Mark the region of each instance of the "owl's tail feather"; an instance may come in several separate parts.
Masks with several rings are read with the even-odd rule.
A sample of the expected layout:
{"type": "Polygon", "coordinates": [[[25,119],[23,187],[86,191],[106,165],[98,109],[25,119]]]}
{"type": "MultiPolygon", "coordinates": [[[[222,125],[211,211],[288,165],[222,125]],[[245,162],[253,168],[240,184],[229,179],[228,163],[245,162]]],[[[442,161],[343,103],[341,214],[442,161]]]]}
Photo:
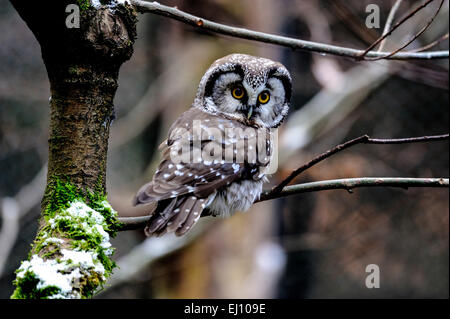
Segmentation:
{"type": "Polygon", "coordinates": [[[172,199],[169,203],[159,209],[160,213],[156,212],[149,221],[145,229],[145,234],[148,236],[161,236],[168,232],[174,232],[178,236],[184,235],[197,222],[200,217],[205,205],[205,199],[200,199],[194,196],[189,195],[172,199]]]}
{"type": "Polygon", "coordinates": [[[197,200],[198,199],[194,196],[184,196],[183,198],[183,202],[180,206],[177,211],[177,214],[173,217],[172,217],[167,226],[167,231],[170,232],[174,232],[179,228],[181,227],[188,217],[191,211],[197,200]]]}
{"type": "Polygon", "coordinates": [[[164,201],[158,202],[158,206],[151,218],[147,224],[144,230],[145,234],[150,237],[160,228],[165,226],[170,218],[174,216],[174,208],[177,203],[177,197],[169,201],[164,201]]]}
{"type": "Polygon", "coordinates": [[[182,226],[177,228],[178,229],[174,232],[177,236],[181,236],[185,234],[188,230],[192,228],[199,219],[205,206],[205,199],[197,199],[190,211],[188,216],[182,226]]]}

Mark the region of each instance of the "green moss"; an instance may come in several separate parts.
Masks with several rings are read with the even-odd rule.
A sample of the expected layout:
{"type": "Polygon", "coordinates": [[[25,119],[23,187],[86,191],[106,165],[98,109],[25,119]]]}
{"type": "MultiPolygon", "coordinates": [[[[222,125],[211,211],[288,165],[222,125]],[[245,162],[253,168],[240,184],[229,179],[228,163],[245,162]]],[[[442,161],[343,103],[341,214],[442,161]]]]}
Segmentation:
{"type": "Polygon", "coordinates": [[[55,213],[56,213],[69,207],[70,203],[78,199],[84,200],[84,196],[82,194],[75,186],[68,182],[62,181],[59,177],[55,177],[50,179],[45,196],[48,200],[44,212],[44,216],[46,219],[54,217],[55,213]]]}
{"type": "MultiPolygon", "coordinates": [[[[87,10],[91,5],[90,0],[77,0],[78,6],[79,6],[81,11],[87,10]]],[[[100,2],[102,5],[106,5],[111,3],[113,1],[109,0],[100,0],[100,2]]]]}
{"type": "Polygon", "coordinates": [[[53,257],[53,256],[58,254],[59,255],[61,251],[60,252],[60,247],[57,246],[49,250],[43,254],[42,255],[43,258],[48,258],[53,257]]]}
{"type": "Polygon", "coordinates": [[[70,66],[68,69],[68,73],[71,75],[79,75],[83,72],[80,72],[79,67],[75,66],[70,66]]]}
{"type": "MultiPolygon", "coordinates": [[[[117,220],[117,214],[109,204],[103,191],[103,180],[100,176],[94,192],[88,191],[83,192],[68,181],[53,177],[50,181],[46,194],[47,201],[43,214],[46,222],[37,235],[28,259],[29,261],[35,254],[44,260],[52,259],[59,264],[67,265],[68,273],[74,270],[70,260],[63,256],[63,248],[70,251],[89,253],[95,263],[101,263],[100,272],[92,270],[86,271],[77,285],[76,292],[82,298],[90,298],[98,288],[102,288],[105,281],[111,274],[116,265],[114,261],[110,258],[113,253],[114,249],[110,247],[109,238],[115,235],[120,226],[117,220]]],[[[60,293],[50,286],[38,291],[36,287],[39,279],[25,267],[17,278],[14,282],[17,288],[11,298],[45,298],[60,293]]]]}
{"type": "Polygon", "coordinates": [[[31,272],[26,272],[22,278],[18,278],[13,282],[17,287],[10,299],[48,299],[48,297],[60,293],[60,288],[53,286],[48,286],[44,288],[40,289],[36,288],[39,282],[39,279],[35,277],[35,275],[31,272]]]}
{"type": "Polygon", "coordinates": [[[90,0],[77,0],[78,5],[81,11],[87,10],[90,6],[91,5],[90,0]]]}
{"type": "Polygon", "coordinates": [[[109,205],[105,205],[107,202],[107,197],[103,190],[103,176],[99,175],[94,191],[95,192],[87,191],[83,192],[69,182],[67,177],[60,178],[58,177],[52,177],[47,188],[45,196],[47,198],[47,202],[45,206],[44,215],[47,220],[54,217],[56,213],[69,207],[71,203],[77,200],[84,202],[91,208],[99,212],[105,219],[107,229],[104,230],[114,236],[121,225],[115,217],[114,211],[112,209],[109,205]]]}

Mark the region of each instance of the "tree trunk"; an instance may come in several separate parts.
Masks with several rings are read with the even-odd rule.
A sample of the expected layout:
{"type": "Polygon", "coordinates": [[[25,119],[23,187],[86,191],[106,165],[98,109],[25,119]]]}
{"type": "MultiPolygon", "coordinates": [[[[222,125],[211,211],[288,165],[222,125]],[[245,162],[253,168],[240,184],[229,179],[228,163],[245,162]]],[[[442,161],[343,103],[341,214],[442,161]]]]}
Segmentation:
{"type": "MultiPolygon", "coordinates": [[[[39,231],[34,243],[30,260],[23,263],[17,275],[15,298],[45,298],[88,297],[102,283],[113,266],[112,261],[101,258],[110,256],[100,248],[87,245],[102,263],[104,270],[96,273],[90,268],[78,269],[86,276],[79,278],[72,276],[70,283],[73,288],[71,292],[56,285],[45,285],[43,275],[33,270],[37,263],[48,265],[55,260],[64,260],[65,253],[69,256],[69,247],[77,253],[86,248],[85,242],[97,242],[87,235],[91,229],[85,229],[85,233],[74,236],[73,225],[63,225],[59,222],[70,217],[72,222],[84,222],[93,227],[96,212],[102,214],[104,219],[101,225],[106,232],[113,233],[113,211],[105,200],[105,183],[109,128],[114,116],[113,100],[117,87],[119,69],[123,62],[131,57],[136,36],[136,12],[129,4],[119,4],[114,0],[100,2],[107,3],[98,8],[93,7],[88,0],[68,1],[29,1],[11,0],[12,4],[34,34],[40,45],[51,87],[50,112],[49,158],[46,190],[42,202],[42,211],[39,231]],[[79,6],[80,19],[79,28],[67,28],[67,19],[76,19],[76,12],[66,7],[75,1],[79,6]],[[79,210],[76,216],[68,213],[73,202],[78,202],[88,213],[90,220],[82,220],[79,210]],[[55,239],[44,241],[50,237],[55,239]]],[[[105,245],[106,235],[99,231],[103,237],[98,237],[97,244],[105,245]]],[[[71,258],[71,269],[81,266],[71,258]]],[[[56,265],[58,275],[67,271],[56,265]]]]}

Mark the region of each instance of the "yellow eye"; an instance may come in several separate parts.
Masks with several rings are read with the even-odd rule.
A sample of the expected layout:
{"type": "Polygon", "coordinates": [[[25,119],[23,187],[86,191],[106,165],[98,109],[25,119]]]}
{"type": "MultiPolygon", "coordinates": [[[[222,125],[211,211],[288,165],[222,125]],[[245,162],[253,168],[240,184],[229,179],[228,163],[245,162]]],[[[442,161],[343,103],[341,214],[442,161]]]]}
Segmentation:
{"type": "Polygon", "coordinates": [[[243,98],[245,93],[244,94],[244,90],[240,87],[237,87],[232,90],[232,96],[237,99],[241,99],[243,98]]]}
{"type": "Polygon", "coordinates": [[[264,104],[268,102],[270,98],[270,97],[269,93],[265,92],[262,92],[258,97],[258,101],[262,104],[264,104]]]}

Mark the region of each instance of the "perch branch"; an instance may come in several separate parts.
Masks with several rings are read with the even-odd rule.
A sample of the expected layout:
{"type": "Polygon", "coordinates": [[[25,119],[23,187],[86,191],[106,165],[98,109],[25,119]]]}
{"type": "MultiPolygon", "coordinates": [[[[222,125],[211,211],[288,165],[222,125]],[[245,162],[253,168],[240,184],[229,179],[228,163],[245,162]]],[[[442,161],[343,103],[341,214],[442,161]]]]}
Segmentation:
{"type": "MultiPolygon", "coordinates": [[[[385,57],[391,52],[385,52],[369,51],[375,46],[384,39],[374,42],[368,50],[361,50],[320,43],[271,34],[241,28],[233,27],[221,24],[192,15],[182,11],[174,7],[165,6],[155,2],[149,2],[137,0],[130,0],[135,7],[142,13],[147,12],[167,17],[204,30],[224,35],[256,41],[284,46],[289,48],[334,55],[358,59],[369,58],[385,57]]],[[[388,58],[390,59],[402,60],[421,59],[445,59],[449,58],[449,50],[445,51],[421,52],[399,52],[388,58]]],[[[394,30],[391,29],[387,36],[394,30]]]]}
{"type": "Polygon", "coordinates": [[[321,154],[292,172],[287,178],[283,180],[280,184],[273,188],[271,192],[274,194],[281,192],[285,186],[287,186],[293,179],[306,170],[327,158],[341,151],[357,144],[400,144],[420,142],[424,142],[437,141],[444,140],[449,138],[449,134],[443,134],[445,135],[428,136],[394,139],[378,139],[370,138],[367,134],[354,139],[338,145],[331,149],[321,154]]]}
{"type": "MultiPolygon", "coordinates": [[[[258,202],[300,193],[336,189],[345,189],[351,192],[352,188],[365,187],[398,187],[402,188],[415,187],[449,187],[449,180],[442,178],[406,178],[400,177],[396,178],[384,177],[379,177],[371,178],[367,177],[322,181],[286,186],[299,174],[323,160],[345,149],[357,144],[400,144],[420,142],[439,141],[449,139],[449,134],[443,135],[428,136],[394,139],[377,139],[371,138],[367,135],[364,135],[339,145],[318,156],[291,173],[288,177],[270,191],[264,192],[258,202]]],[[[140,216],[138,217],[123,217],[118,219],[122,224],[121,230],[130,230],[143,228],[151,216],[140,216]]]]}
{"type": "MultiPolygon", "coordinates": [[[[281,192],[275,193],[271,191],[263,193],[257,202],[260,202],[291,195],[309,192],[338,189],[344,189],[350,192],[355,188],[366,187],[396,187],[406,189],[410,187],[424,187],[447,188],[449,187],[449,179],[441,178],[419,178],[371,177],[363,177],[359,178],[352,178],[329,180],[298,184],[284,187],[281,192]]],[[[123,217],[118,220],[123,224],[121,230],[130,230],[143,228],[151,216],[141,216],[137,217],[123,217]]]]}
{"type": "Polygon", "coordinates": [[[345,189],[351,193],[353,188],[368,187],[397,187],[406,189],[410,187],[449,187],[449,179],[439,178],[414,178],[392,177],[362,177],[360,178],[352,178],[328,180],[298,184],[284,187],[282,191],[278,193],[268,192],[262,193],[260,201],[264,201],[300,193],[338,189],[345,189]]]}

